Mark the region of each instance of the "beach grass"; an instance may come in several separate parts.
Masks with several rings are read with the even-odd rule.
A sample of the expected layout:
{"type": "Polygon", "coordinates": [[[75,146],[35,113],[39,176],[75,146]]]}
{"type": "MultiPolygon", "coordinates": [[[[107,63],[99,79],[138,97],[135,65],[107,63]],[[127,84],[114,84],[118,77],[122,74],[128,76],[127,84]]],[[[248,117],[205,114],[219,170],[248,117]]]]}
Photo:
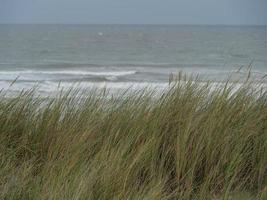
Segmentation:
{"type": "Polygon", "coordinates": [[[7,96],[4,90],[0,94],[0,199],[16,199],[20,200],[37,199],[66,200],[101,199],[133,199],[158,200],[181,199],[186,200],[267,199],[267,93],[246,83],[237,88],[235,84],[226,83],[223,87],[214,87],[210,84],[200,84],[196,81],[189,80],[185,83],[180,81],[171,85],[169,89],[159,94],[150,89],[144,89],[140,91],[122,92],[115,96],[109,95],[108,91],[100,90],[81,91],[73,89],[67,92],[63,92],[56,97],[45,98],[36,95],[35,90],[24,91],[12,97],[7,96]]]}

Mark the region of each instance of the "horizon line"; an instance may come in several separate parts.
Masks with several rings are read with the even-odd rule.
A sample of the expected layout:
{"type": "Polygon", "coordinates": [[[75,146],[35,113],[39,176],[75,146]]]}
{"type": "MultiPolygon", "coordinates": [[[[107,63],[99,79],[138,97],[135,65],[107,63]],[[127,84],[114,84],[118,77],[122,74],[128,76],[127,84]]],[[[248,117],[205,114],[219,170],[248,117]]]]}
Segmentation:
{"type": "Polygon", "coordinates": [[[267,26],[267,24],[179,24],[171,23],[167,24],[155,23],[127,23],[129,24],[123,23],[12,23],[0,22],[0,25],[94,25],[99,26],[97,25],[104,26],[112,25],[125,26],[241,26],[245,27],[260,26],[267,26]]]}

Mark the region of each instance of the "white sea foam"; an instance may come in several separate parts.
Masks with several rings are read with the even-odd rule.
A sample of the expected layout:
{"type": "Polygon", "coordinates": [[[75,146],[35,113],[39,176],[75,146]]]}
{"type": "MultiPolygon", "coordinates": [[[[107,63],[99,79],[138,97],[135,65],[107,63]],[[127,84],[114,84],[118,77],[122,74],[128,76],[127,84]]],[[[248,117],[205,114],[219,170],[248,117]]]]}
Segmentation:
{"type": "Polygon", "coordinates": [[[6,75],[23,75],[32,74],[39,75],[37,74],[59,75],[57,74],[66,75],[82,75],[101,76],[121,76],[132,75],[137,73],[137,71],[103,71],[99,72],[82,70],[70,70],[46,71],[28,70],[24,70],[20,71],[0,71],[0,76],[1,74],[6,75]]]}
{"type": "MultiPolygon", "coordinates": [[[[167,83],[161,82],[163,83],[139,82],[98,82],[100,83],[84,81],[79,83],[67,82],[62,82],[46,81],[38,83],[32,82],[13,83],[9,81],[0,81],[0,90],[7,91],[10,95],[15,94],[23,90],[29,90],[27,89],[37,88],[36,92],[42,96],[56,96],[59,92],[63,91],[67,91],[72,88],[83,90],[98,89],[104,89],[104,88],[110,92],[110,94],[117,94],[117,92],[128,91],[128,92],[141,90],[144,89],[151,89],[155,91],[155,94],[159,94],[163,92],[168,91],[168,89],[172,88],[172,84],[170,85],[167,83]]],[[[219,83],[213,82],[215,83],[211,83],[210,87],[211,91],[219,88],[223,88],[225,85],[225,83],[219,83]]],[[[267,91],[267,84],[258,85],[256,84],[251,86],[255,91],[259,91],[262,89],[267,91]]],[[[233,88],[233,92],[239,89],[243,84],[235,84],[235,87],[233,88]]],[[[199,82],[199,86],[204,86],[208,83],[203,82],[199,82]]],[[[183,84],[187,83],[182,81],[181,83],[183,84]]]]}
{"type": "Polygon", "coordinates": [[[160,83],[138,82],[140,83],[134,82],[98,82],[100,83],[93,82],[89,82],[85,81],[77,83],[65,82],[61,82],[47,81],[36,83],[38,82],[17,82],[13,83],[9,81],[0,81],[0,90],[7,91],[10,95],[15,94],[23,90],[28,90],[36,87],[36,93],[45,96],[53,96],[57,94],[62,91],[67,91],[72,88],[83,90],[87,90],[94,89],[98,88],[99,90],[104,88],[108,90],[112,93],[116,93],[120,91],[131,91],[140,90],[146,88],[154,89],[159,92],[169,87],[168,83],[160,83]]]}

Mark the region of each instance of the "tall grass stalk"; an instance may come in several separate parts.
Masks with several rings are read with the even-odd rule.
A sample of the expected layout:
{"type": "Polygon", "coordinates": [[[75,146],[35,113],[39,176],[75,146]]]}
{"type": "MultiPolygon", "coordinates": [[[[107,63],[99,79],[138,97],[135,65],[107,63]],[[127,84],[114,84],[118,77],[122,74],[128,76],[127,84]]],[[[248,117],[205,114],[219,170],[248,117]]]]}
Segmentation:
{"type": "Polygon", "coordinates": [[[55,98],[45,98],[36,96],[34,90],[24,91],[14,97],[7,97],[3,91],[0,94],[0,199],[108,199],[164,199],[263,199],[267,197],[267,95],[266,91],[254,90],[250,84],[245,84],[237,89],[234,84],[227,83],[224,87],[220,87],[211,90],[211,84],[201,85],[191,79],[184,84],[179,81],[164,92],[155,96],[155,92],[148,89],[140,91],[124,93],[112,98],[107,98],[108,92],[94,90],[82,94],[74,89],[55,98]]]}

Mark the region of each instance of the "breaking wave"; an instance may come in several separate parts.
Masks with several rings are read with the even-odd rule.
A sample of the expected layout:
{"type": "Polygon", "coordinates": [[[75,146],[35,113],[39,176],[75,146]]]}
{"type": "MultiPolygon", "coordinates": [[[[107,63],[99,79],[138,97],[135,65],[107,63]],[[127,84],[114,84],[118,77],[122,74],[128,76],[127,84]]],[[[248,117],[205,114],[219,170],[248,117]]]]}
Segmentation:
{"type": "Polygon", "coordinates": [[[29,70],[25,70],[23,71],[0,71],[0,75],[36,75],[40,74],[55,75],[71,75],[92,76],[121,76],[132,75],[137,73],[137,71],[103,71],[101,72],[76,70],[68,70],[50,71],[41,71],[29,70]]]}

